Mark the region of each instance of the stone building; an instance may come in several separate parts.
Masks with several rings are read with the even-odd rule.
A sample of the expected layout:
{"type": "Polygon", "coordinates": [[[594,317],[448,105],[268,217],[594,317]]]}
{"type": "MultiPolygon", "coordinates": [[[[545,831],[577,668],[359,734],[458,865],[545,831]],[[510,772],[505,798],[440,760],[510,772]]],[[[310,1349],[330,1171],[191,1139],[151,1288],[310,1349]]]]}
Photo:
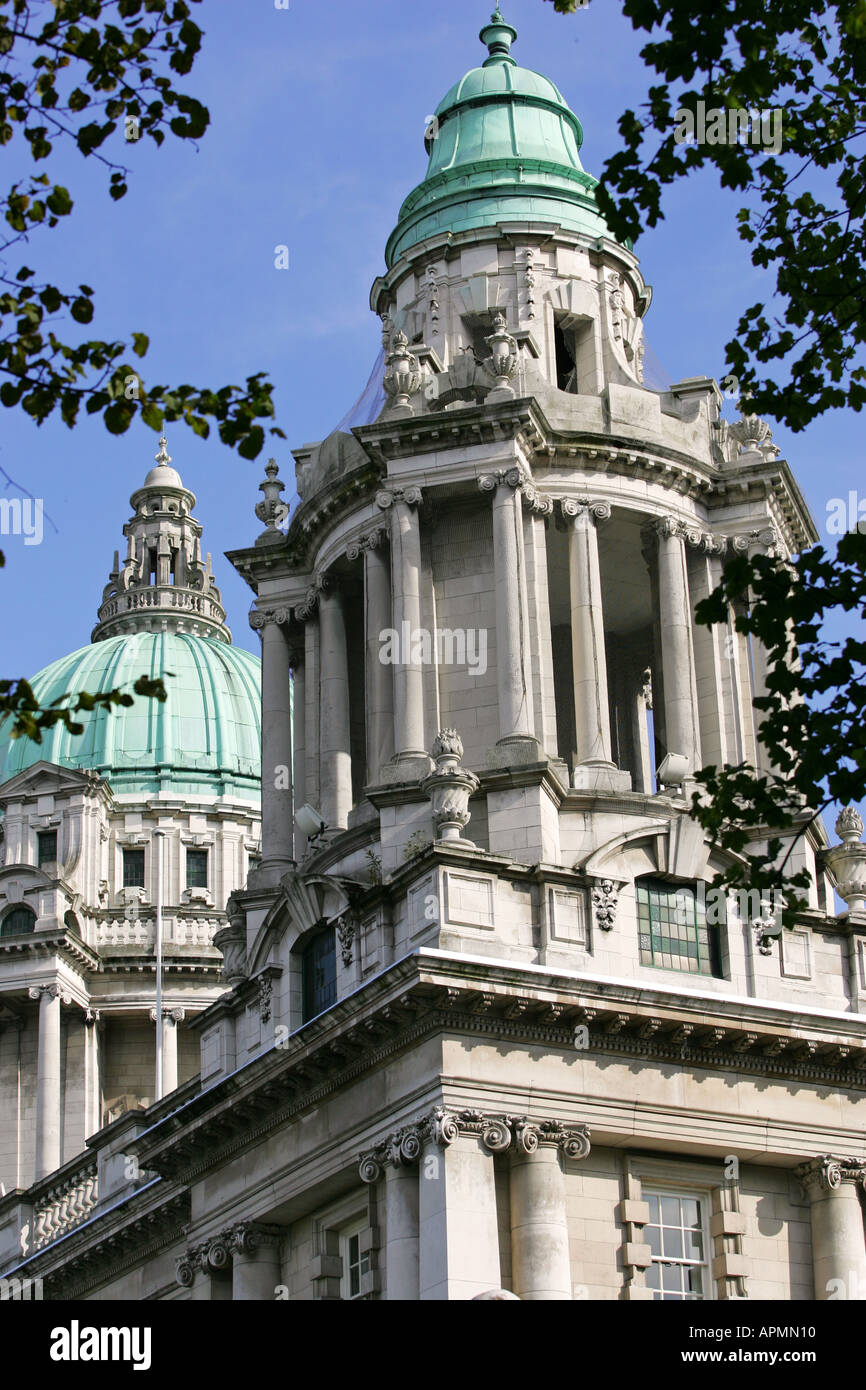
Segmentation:
{"type": "Polygon", "coordinates": [[[85,731],[76,736],[59,723],[37,743],[5,739],[0,755],[0,1181],[7,1192],[39,1182],[40,1240],[55,1230],[60,1208],[55,1171],[79,1160],[85,1165],[72,1208],[80,1218],[92,1202],[94,1165],[85,1142],[118,1115],[157,1100],[155,934],[158,893],[158,845],[162,844],[162,1093],[198,1072],[198,1041],[190,1021],[219,996],[221,957],[213,936],[226,924],[225,905],[260,851],[260,665],[257,657],[233,647],[209,558],[201,559],[201,527],[193,515],[195,499],[171,464],[162,440],[156,463],[130,501],[135,513],[124,528],[129,550],[122,566],[117,552],[90,645],[54,662],[31,681],[44,706],[61,696],[131,687],[139,676],[164,676],[169,698],[164,704],[138,699],[131,707],[80,715],[85,731]]]}
{"type": "Polygon", "coordinates": [[[229,557],[257,595],[251,622],[262,634],[262,862],[231,900],[223,946],[227,991],[190,1023],[201,1042],[201,1073],[145,1113],[131,1110],[89,1141],[100,1187],[88,1220],[66,1219],[64,1240],[22,1257],[19,1232],[33,1221],[34,1191],[11,1192],[0,1206],[0,1242],[7,1274],[44,1278],[47,1298],[466,1300],[498,1291],[527,1300],[825,1299],[866,1293],[863,1210],[866,1049],[866,852],[857,815],[843,812],[835,848],[818,823],[802,829],[791,857],[812,871],[809,906],[782,936],[764,905],[714,903],[707,887],[727,861],[707,845],[685,807],[699,765],[759,758],[754,705],[765,657],[733,629],[698,627],[693,608],[716,585],[727,554],[759,548],[784,560],[817,538],[796,483],[760,419],[724,423],[717,384],[699,376],[656,391],[643,382],[643,319],[651,297],[633,253],[610,237],[580,161],[581,124],[551,81],[513,62],[514,31],[497,11],[481,36],[490,54],[446,94],[427,133],[428,174],[404,202],[370,301],[383,323],[383,407],[374,420],[295,452],[300,501],[285,532],[277,466],[268,465],[257,542],[229,557]],[[833,884],[849,903],[838,915],[833,884]]]}

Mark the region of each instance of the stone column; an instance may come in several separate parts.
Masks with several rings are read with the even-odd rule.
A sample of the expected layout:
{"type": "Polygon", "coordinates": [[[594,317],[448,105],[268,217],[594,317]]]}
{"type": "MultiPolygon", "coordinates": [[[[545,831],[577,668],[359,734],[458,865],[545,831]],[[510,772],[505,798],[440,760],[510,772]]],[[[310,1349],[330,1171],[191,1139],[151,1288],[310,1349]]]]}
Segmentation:
{"type": "Polygon", "coordinates": [[[250,625],[262,635],[262,869],[282,874],[290,867],[292,859],[293,817],[289,650],[284,626],[288,620],[288,610],[255,610],[250,617],[250,625]]]}
{"type": "Polygon", "coordinates": [[[341,594],[335,589],[323,589],[319,601],[321,715],[320,720],[320,784],[321,813],[329,829],[345,829],[352,806],[352,786],[348,665],[344,608],[341,594]]]}
{"type": "Polygon", "coordinates": [[[497,674],[500,734],[498,745],[510,760],[533,761],[541,756],[534,729],[534,706],[529,658],[530,650],[521,498],[520,492],[525,480],[517,467],[480,477],[481,490],[493,493],[492,518],[496,605],[497,674]]]}
{"type": "MultiPolygon", "coordinates": [[[[293,776],[293,815],[308,799],[306,789],[306,699],[305,664],[305,635],[301,632],[294,635],[289,648],[290,669],[292,674],[293,776]]],[[[294,857],[297,863],[302,859],[306,846],[306,837],[294,826],[294,857]]]]}
{"type": "Polygon", "coordinates": [[[305,714],[305,757],[304,762],[305,800],[318,809],[320,804],[320,734],[319,727],[320,711],[319,688],[319,628],[318,617],[314,608],[305,607],[298,610],[296,615],[303,618],[305,625],[305,643],[304,678],[306,705],[305,714]]]}
{"type": "Polygon", "coordinates": [[[385,1258],[386,1299],[409,1301],[419,1299],[419,1179],[417,1171],[412,1167],[390,1165],[385,1169],[385,1219],[386,1235],[385,1258]]]}
{"type": "Polygon", "coordinates": [[[163,1009],[163,1046],[162,1050],[163,1066],[163,1096],[177,1089],[178,1083],[178,1025],[186,1016],[183,1008],[163,1009]]]}
{"type": "Polygon", "coordinates": [[[566,498],[562,502],[563,515],[569,519],[569,561],[577,759],[579,764],[612,768],[607,669],[604,633],[604,621],[596,522],[611,517],[610,505],[566,498]]]}
{"type": "Polygon", "coordinates": [[[866,1184],[866,1160],[821,1155],[797,1168],[796,1172],[809,1197],[811,1210],[812,1252],[816,1301],[844,1299],[866,1301],[866,1246],[863,1211],[859,1194],[866,1184]]]}
{"type": "Polygon", "coordinates": [[[698,735],[692,636],[692,616],[687,575],[685,545],[681,524],[673,518],[667,517],[657,522],[659,595],[665,716],[666,752],[683,755],[688,759],[689,771],[693,774],[701,764],[698,735]]]}
{"type": "Polygon", "coordinates": [[[513,1117],[494,1118],[482,1122],[482,1143],[493,1152],[510,1153],[510,1201],[513,1285],[516,1296],[527,1301],[572,1300],[572,1285],[565,1189],[562,1159],[576,1160],[586,1157],[591,1149],[587,1126],[564,1130],[555,1120],[533,1125],[513,1117]]]}
{"type": "Polygon", "coordinates": [[[414,780],[429,770],[430,762],[425,749],[423,685],[423,671],[419,642],[413,639],[421,627],[421,551],[420,528],[417,509],[422,499],[421,488],[409,487],[379,491],[376,501],[381,510],[391,510],[391,583],[393,626],[397,633],[399,661],[393,666],[394,757],[396,780],[414,780]]]}
{"type": "Polygon", "coordinates": [[[36,1121],[35,1146],[36,1150],[35,1177],[38,1181],[57,1169],[61,1162],[60,1104],[61,1088],[61,1054],[60,1037],[61,1015],[61,994],[57,983],[28,988],[29,999],[39,1000],[36,1121]]]}
{"type": "Polygon", "coordinates": [[[460,1133],[460,1126],[453,1116],[439,1112],[425,1135],[419,1166],[419,1279],[421,1300],[465,1301],[501,1285],[501,1280],[493,1155],[482,1148],[476,1135],[460,1133]]]}
{"type": "Polygon", "coordinates": [[[88,1007],[84,1014],[85,1044],[85,1119],[84,1134],[85,1140],[102,1127],[100,1072],[100,1043],[99,1039],[100,1019],[100,1011],[88,1007]]]}
{"type": "Polygon", "coordinates": [[[281,1279],[280,1243],[285,1232],[281,1228],[254,1222],[244,1222],[233,1228],[229,1236],[232,1253],[232,1301],[273,1301],[281,1279]]]}
{"type": "Polygon", "coordinates": [[[363,541],[366,651],[365,671],[367,716],[367,785],[375,785],[381,780],[383,767],[393,759],[395,730],[392,667],[381,660],[382,633],[392,626],[390,561],[385,549],[386,539],[384,530],[376,530],[363,541]]]}

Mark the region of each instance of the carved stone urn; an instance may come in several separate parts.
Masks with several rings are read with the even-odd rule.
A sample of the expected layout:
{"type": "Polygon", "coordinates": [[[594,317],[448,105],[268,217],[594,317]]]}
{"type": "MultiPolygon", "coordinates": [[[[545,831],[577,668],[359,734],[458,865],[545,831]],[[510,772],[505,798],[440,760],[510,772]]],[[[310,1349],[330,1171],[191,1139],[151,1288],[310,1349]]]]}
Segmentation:
{"type": "Polygon", "coordinates": [[[234,899],[230,898],[227,906],[228,924],[214,935],[213,943],[223,954],[222,976],[230,987],[235,987],[244,981],[248,974],[246,966],[247,947],[245,919],[234,899]]]}
{"type": "Polygon", "coordinates": [[[472,817],[468,809],[469,798],[480,787],[479,779],[470,771],[462,767],[463,745],[458,732],[452,729],[439,731],[431,750],[436,770],[422,782],[422,789],[431,800],[437,841],[455,848],[474,849],[474,843],[462,838],[462,831],[472,817]]]}
{"type": "Polygon", "coordinates": [[[510,384],[517,372],[519,360],[519,348],[516,340],[507,330],[505,316],[499,313],[494,317],[492,334],[484,339],[491,351],[491,357],[485,360],[484,366],[494,379],[494,390],[487,396],[488,401],[513,398],[514,392],[510,384]]]}
{"type": "Polygon", "coordinates": [[[401,331],[397,331],[392,338],[391,349],[386,358],[386,370],[383,385],[390,402],[390,413],[394,415],[413,415],[414,410],[411,404],[411,397],[419,391],[423,380],[417,357],[408,350],[408,337],[401,331]]]}
{"type": "Polygon", "coordinates": [[[824,861],[838,893],[847,904],[850,913],[866,914],[866,846],[861,842],[865,823],[854,807],[849,806],[842,810],[835,824],[835,830],[842,843],[825,852],[824,861]]]}
{"type": "Polygon", "coordinates": [[[280,496],[286,486],[279,478],[279,469],[275,460],[271,458],[265,468],[266,480],[259,485],[259,489],[265,496],[255,507],[255,515],[267,527],[259,542],[280,542],[283,538],[278,526],[288,517],[289,508],[280,496]]]}

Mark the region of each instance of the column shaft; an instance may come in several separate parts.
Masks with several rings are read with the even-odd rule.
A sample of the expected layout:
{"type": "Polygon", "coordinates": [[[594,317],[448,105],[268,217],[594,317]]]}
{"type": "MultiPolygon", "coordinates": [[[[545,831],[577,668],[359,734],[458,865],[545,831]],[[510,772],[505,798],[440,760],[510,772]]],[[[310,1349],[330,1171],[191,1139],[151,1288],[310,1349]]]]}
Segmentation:
{"type": "Polygon", "coordinates": [[[342,598],[338,591],[321,593],[319,609],[321,676],[320,680],[321,700],[320,733],[321,741],[321,813],[330,829],[345,829],[352,802],[349,685],[345,619],[342,598]]]}
{"type": "Polygon", "coordinates": [[[290,674],[288,645],[283,627],[275,621],[266,621],[262,629],[262,853],[263,867],[271,865],[288,867],[292,857],[293,816],[291,778],[292,758],[290,704],[290,674]]]}
{"type": "Polygon", "coordinates": [[[515,1294],[525,1301],[571,1300],[572,1290],[564,1179],[557,1147],[541,1144],[534,1153],[517,1153],[512,1161],[510,1177],[511,1207],[512,1265],[515,1294]]]}
{"type": "Polygon", "coordinates": [[[531,680],[528,671],[528,646],[525,621],[525,577],[523,559],[521,502],[519,489],[499,480],[495,489],[492,508],[494,562],[496,595],[497,672],[500,725],[500,741],[534,738],[531,680]]]}
{"type": "MultiPolygon", "coordinates": [[[[293,792],[295,813],[308,799],[306,784],[306,696],[305,665],[302,653],[295,658],[292,670],[293,697],[292,701],[293,715],[293,792]]],[[[294,855],[297,862],[301,861],[306,843],[306,838],[295,826],[294,841],[294,855]]]]}
{"type": "Polygon", "coordinates": [[[395,725],[392,667],[381,660],[382,633],[392,625],[389,560],[382,548],[371,545],[364,550],[364,577],[366,653],[367,757],[367,785],[376,785],[381,779],[381,768],[393,758],[395,725]]]}
{"type": "Polygon", "coordinates": [[[236,1251],[233,1256],[232,1273],[232,1301],[273,1301],[277,1287],[281,1284],[281,1268],[279,1248],[276,1243],[271,1243],[250,1252],[236,1251]]]}
{"type": "Polygon", "coordinates": [[[802,1166],[798,1171],[810,1199],[813,1268],[816,1300],[866,1300],[866,1238],[864,1234],[864,1218],[858,1189],[866,1185],[866,1163],[824,1155],[802,1166]]]}
{"type": "Polygon", "coordinates": [[[162,1051],[163,1071],[163,1096],[177,1089],[178,1083],[178,1022],[172,1018],[170,1013],[164,1013],[163,1020],[163,1047],[162,1051]]]}
{"type": "Polygon", "coordinates": [[[421,560],[420,528],[417,511],[413,505],[404,501],[394,501],[392,509],[391,536],[392,585],[394,625],[398,634],[401,661],[393,667],[394,742],[397,759],[425,757],[424,741],[423,669],[418,651],[420,644],[412,639],[421,628],[421,605],[420,594],[421,560]]]}
{"type": "Polygon", "coordinates": [[[389,1165],[385,1170],[385,1224],[386,1234],[385,1265],[386,1297],[388,1301],[402,1301],[419,1300],[419,1177],[415,1167],[389,1165]]]}
{"type": "Polygon", "coordinates": [[[501,1286],[493,1156],[480,1148],[476,1139],[461,1137],[444,1149],[433,1143],[426,1146],[419,1165],[419,1217],[420,1299],[463,1301],[501,1286]]]}
{"type": "Polygon", "coordinates": [[[691,625],[692,618],[687,575],[684,539],[675,528],[662,523],[659,529],[658,560],[660,616],[667,753],[683,754],[688,760],[690,772],[694,772],[700,765],[700,751],[698,738],[694,688],[694,670],[691,625]]]}
{"type": "Polygon", "coordinates": [[[36,1133],[36,1177],[37,1181],[57,1169],[61,1161],[60,1124],[61,1060],[60,1036],[61,1016],[61,1002],[56,985],[39,989],[39,1022],[37,1076],[36,1133]]]}
{"type": "Polygon", "coordinates": [[[579,507],[570,528],[569,557],[577,762],[612,766],[607,670],[597,531],[588,507],[579,507]]]}

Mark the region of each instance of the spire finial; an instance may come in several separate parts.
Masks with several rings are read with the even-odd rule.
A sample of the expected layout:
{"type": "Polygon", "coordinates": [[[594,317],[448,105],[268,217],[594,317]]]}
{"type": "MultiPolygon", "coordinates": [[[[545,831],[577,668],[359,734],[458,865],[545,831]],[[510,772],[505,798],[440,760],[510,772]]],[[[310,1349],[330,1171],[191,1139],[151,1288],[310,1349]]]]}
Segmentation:
{"type": "Polygon", "coordinates": [[[156,463],[160,466],[166,466],[170,465],[172,461],[167,452],[167,442],[166,438],[163,434],[159,440],[159,452],[154,456],[156,463]]]}
{"type": "Polygon", "coordinates": [[[491,17],[491,23],[480,32],[480,39],[488,47],[490,55],[482,66],[505,63],[516,66],[516,60],[510,56],[510,49],[517,37],[517,31],[504,18],[498,3],[491,17]]]}

